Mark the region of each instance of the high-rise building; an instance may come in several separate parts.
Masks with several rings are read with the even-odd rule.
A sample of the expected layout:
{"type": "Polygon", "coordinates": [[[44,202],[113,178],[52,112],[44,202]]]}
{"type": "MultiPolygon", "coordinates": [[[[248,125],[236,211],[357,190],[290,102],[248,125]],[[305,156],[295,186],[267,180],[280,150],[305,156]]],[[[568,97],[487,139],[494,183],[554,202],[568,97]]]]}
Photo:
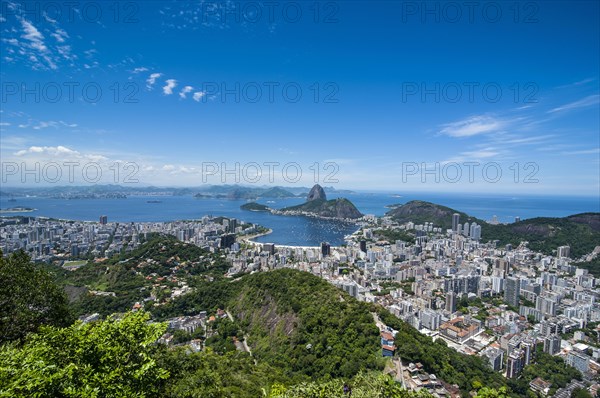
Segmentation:
{"type": "Polygon", "coordinates": [[[557,335],[553,334],[555,335],[550,335],[545,337],[543,341],[543,351],[551,355],[554,355],[560,352],[561,338],[557,335]]]}
{"type": "Polygon", "coordinates": [[[453,291],[449,291],[446,295],[446,302],[445,309],[451,313],[455,313],[457,306],[457,295],[453,291]]]}
{"type": "Polygon", "coordinates": [[[505,302],[510,305],[514,307],[519,307],[520,283],[520,279],[512,277],[508,277],[505,281],[505,302]]]}
{"type": "Polygon", "coordinates": [[[271,243],[266,243],[262,245],[262,251],[271,254],[271,255],[275,253],[275,245],[271,243]]]}
{"type": "Polygon", "coordinates": [[[465,222],[463,226],[462,232],[464,236],[469,236],[470,234],[470,224],[467,222],[465,222]]]}
{"type": "Polygon", "coordinates": [[[321,253],[323,257],[329,256],[331,251],[330,246],[330,244],[326,242],[322,242],[321,245],[321,253]]]}
{"type": "Polygon", "coordinates": [[[517,223],[521,221],[521,218],[518,216],[516,216],[515,219],[515,223],[517,223]]]}
{"type": "Polygon", "coordinates": [[[229,219],[229,226],[228,224],[229,232],[231,233],[235,233],[236,228],[238,224],[237,223],[237,219],[233,218],[229,219]]]}
{"type": "Polygon", "coordinates": [[[553,298],[549,297],[538,296],[536,299],[536,309],[542,313],[547,316],[557,316],[557,303],[553,298]]]}
{"type": "Polygon", "coordinates": [[[365,240],[361,240],[360,243],[360,250],[365,253],[367,252],[367,247],[366,242],[365,240]]]}
{"type": "Polygon", "coordinates": [[[227,234],[222,236],[221,235],[220,243],[220,247],[224,249],[225,248],[231,248],[232,246],[235,242],[236,235],[234,234],[227,234]]]}
{"type": "Polygon", "coordinates": [[[589,365],[590,359],[587,355],[573,351],[570,351],[566,358],[566,363],[571,366],[583,373],[589,372],[589,365]]]}
{"type": "Polygon", "coordinates": [[[490,365],[494,371],[498,371],[502,369],[503,363],[503,357],[504,353],[501,349],[490,347],[485,351],[483,355],[487,357],[490,365]]]}
{"type": "Polygon", "coordinates": [[[570,257],[570,247],[568,246],[561,246],[557,248],[558,253],[557,253],[559,258],[566,258],[570,257]]]}
{"type": "Polygon", "coordinates": [[[528,365],[533,362],[535,355],[536,344],[535,340],[525,340],[521,342],[520,346],[524,353],[524,366],[528,365]]]}
{"type": "Polygon", "coordinates": [[[457,233],[459,221],[460,220],[460,216],[458,213],[454,213],[452,217],[452,230],[457,233]]]}
{"type": "Polygon", "coordinates": [[[100,224],[105,225],[107,224],[107,216],[105,215],[101,215],[99,219],[100,224]]]}
{"type": "Polygon", "coordinates": [[[522,350],[516,350],[510,354],[507,359],[507,378],[514,378],[518,377],[522,370],[524,366],[524,354],[522,350]]]}
{"type": "Polygon", "coordinates": [[[438,329],[440,325],[441,321],[441,314],[435,311],[431,310],[424,310],[419,313],[419,318],[422,326],[430,330],[434,331],[438,329]]]}

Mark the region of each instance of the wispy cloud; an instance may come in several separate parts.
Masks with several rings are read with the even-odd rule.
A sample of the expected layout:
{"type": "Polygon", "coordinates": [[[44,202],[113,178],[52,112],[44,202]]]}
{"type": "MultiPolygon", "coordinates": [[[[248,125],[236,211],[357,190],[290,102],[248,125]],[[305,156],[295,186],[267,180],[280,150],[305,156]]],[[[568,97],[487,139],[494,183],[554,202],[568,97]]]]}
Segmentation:
{"type": "Polygon", "coordinates": [[[584,98],[580,100],[554,108],[548,111],[548,113],[552,113],[568,111],[589,107],[600,103],[600,95],[596,94],[597,95],[591,95],[584,98]]]}
{"type": "Polygon", "coordinates": [[[79,126],[74,123],[69,123],[62,121],[35,121],[29,120],[26,124],[22,123],[17,126],[22,129],[31,128],[37,130],[42,130],[48,128],[55,128],[55,129],[63,127],[74,128],[79,126]]]}
{"type": "Polygon", "coordinates": [[[173,94],[173,87],[174,89],[177,85],[177,81],[174,79],[167,79],[165,83],[167,84],[162,88],[163,90],[163,94],[165,95],[169,95],[173,94]]]}
{"type": "Polygon", "coordinates": [[[600,148],[592,148],[594,149],[589,149],[573,151],[562,152],[562,154],[567,155],[579,155],[596,154],[600,154],[600,148]]]}
{"type": "Polygon", "coordinates": [[[501,130],[505,126],[505,122],[499,119],[489,116],[473,116],[466,119],[456,122],[445,124],[439,133],[452,137],[469,137],[493,132],[501,130]]]}
{"type": "Polygon", "coordinates": [[[577,87],[593,82],[597,80],[596,78],[586,78],[575,82],[559,86],[555,87],[558,89],[570,88],[577,87]]]}

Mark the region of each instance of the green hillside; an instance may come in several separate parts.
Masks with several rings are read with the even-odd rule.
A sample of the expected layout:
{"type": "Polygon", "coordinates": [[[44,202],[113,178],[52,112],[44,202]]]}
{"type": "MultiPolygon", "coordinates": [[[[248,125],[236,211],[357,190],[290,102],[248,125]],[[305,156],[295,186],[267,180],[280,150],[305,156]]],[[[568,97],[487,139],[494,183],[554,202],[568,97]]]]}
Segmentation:
{"type": "Polygon", "coordinates": [[[548,254],[555,254],[557,247],[567,245],[571,247],[571,258],[577,258],[593,251],[596,246],[600,245],[600,213],[586,213],[560,218],[551,218],[543,217],[524,220],[516,223],[501,225],[491,225],[487,224],[482,227],[482,240],[499,240],[501,245],[509,243],[516,245],[523,241],[528,241],[530,249],[548,254]]]}
{"type": "Polygon", "coordinates": [[[460,216],[460,224],[476,222],[482,226],[482,242],[497,240],[501,246],[511,243],[515,247],[524,241],[530,242],[528,246],[531,250],[542,252],[549,255],[554,254],[559,246],[567,245],[571,246],[571,258],[578,258],[593,251],[596,246],[600,245],[600,213],[583,213],[561,218],[540,217],[525,220],[515,223],[493,225],[460,211],[445,206],[423,201],[410,201],[403,205],[395,207],[385,214],[400,223],[412,222],[416,224],[431,222],[436,226],[440,226],[444,229],[452,228],[452,215],[457,212],[460,216]]]}

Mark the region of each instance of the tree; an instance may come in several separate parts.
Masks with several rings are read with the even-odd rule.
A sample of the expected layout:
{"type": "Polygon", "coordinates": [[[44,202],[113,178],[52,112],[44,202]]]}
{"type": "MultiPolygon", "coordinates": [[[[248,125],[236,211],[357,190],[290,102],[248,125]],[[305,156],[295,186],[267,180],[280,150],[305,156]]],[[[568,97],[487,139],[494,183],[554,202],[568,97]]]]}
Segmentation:
{"type": "Polygon", "coordinates": [[[21,348],[12,342],[0,347],[0,397],[104,397],[108,398],[141,397],[157,397],[164,381],[170,375],[167,370],[158,366],[153,354],[158,349],[155,342],[166,331],[166,324],[148,323],[149,315],[143,312],[127,313],[122,319],[112,317],[105,321],[85,324],[78,322],[66,328],[58,328],[50,326],[42,326],[37,334],[31,334],[21,348]]]}
{"type": "Polygon", "coordinates": [[[66,326],[72,322],[67,298],[63,289],[54,283],[53,278],[45,271],[35,266],[25,252],[21,251],[16,252],[5,258],[0,250],[0,344],[14,340],[22,340],[29,332],[34,332],[42,325],[66,326]]]}
{"type": "Polygon", "coordinates": [[[592,398],[592,396],[587,390],[580,388],[575,388],[571,394],[571,398],[592,398]]]}
{"type": "Polygon", "coordinates": [[[501,388],[497,390],[486,387],[484,387],[477,392],[477,397],[480,398],[509,398],[510,396],[507,391],[506,387],[501,387],[501,388]]]}

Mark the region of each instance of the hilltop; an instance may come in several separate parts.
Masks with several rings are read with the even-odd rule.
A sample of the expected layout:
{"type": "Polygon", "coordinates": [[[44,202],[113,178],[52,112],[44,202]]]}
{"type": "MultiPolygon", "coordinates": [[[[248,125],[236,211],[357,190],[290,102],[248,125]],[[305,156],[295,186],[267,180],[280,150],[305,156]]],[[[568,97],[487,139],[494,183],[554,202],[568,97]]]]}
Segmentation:
{"type": "Polygon", "coordinates": [[[281,209],[280,211],[284,213],[306,213],[313,214],[320,217],[350,219],[356,219],[362,217],[363,215],[355,206],[351,201],[345,198],[339,198],[328,201],[324,190],[320,185],[316,184],[311,190],[307,197],[307,202],[302,204],[281,209]]]}
{"type": "Polygon", "coordinates": [[[489,225],[482,226],[482,237],[489,240],[496,239],[502,244],[509,244],[517,245],[522,241],[528,241],[530,249],[548,254],[556,254],[557,247],[567,245],[571,247],[571,258],[578,258],[593,251],[596,246],[600,244],[600,213],[583,213],[560,218],[540,217],[525,220],[511,224],[489,225]]]}
{"type": "Polygon", "coordinates": [[[465,213],[448,207],[424,201],[414,200],[402,205],[395,205],[391,210],[386,213],[387,216],[400,223],[412,222],[416,224],[422,224],[426,222],[432,222],[435,226],[439,226],[444,229],[448,229],[452,227],[452,215],[457,212],[460,216],[460,223],[467,221],[470,223],[475,222],[481,224],[485,222],[465,213]]]}
{"type": "Polygon", "coordinates": [[[578,258],[593,251],[596,246],[600,244],[600,213],[583,213],[560,218],[540,217],[523,220],[515,223],[494,225],[460,211],[444,206],[424,201],[415,200],[402,205],[396,206],[385,214],[398,222],[405,223],[410,221],[416,224],[430,222],[447,230],[452,227],[452,215],[457,212],[460,216],[460,224],[476,222],[482,226],[482,241],[497,240],[500,245],[510,244],[516,246],[527,240],[529,249],[547,254],[554,254],[559,246],[567,245],[571,247],[571,258],[578,258]]]}

